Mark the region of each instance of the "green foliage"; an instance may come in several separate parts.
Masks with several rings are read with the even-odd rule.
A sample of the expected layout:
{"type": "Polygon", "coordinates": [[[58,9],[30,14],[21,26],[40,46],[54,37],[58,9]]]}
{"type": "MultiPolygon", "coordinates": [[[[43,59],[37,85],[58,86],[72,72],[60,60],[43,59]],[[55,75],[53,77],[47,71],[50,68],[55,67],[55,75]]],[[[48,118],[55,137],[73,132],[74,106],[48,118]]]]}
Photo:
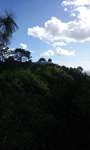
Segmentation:
{"type": "Polygon", "coordinates": [[[4,80],[5,78],[3,74],[0,74],[0,80],[4,80]]]}
{"type": "Polygon", "coordinates": [[[78,68],[77,66],[77,71],[82,72],[83,70],[83,69],[80,65],[78,68]]]}
{"type": "Polygon", "coordinates": [[[1,16],[0,17],[0,28],[3,30],[0,30],[0,44],[3,44],[4,46],[10,43],[10,38],[12,37],[12,33],[15,32],[16,29],[18,29],[18,27],[13,18],[14,18],[14,15],[12,11],[9,11],[5,10],[5,15],[1,16]]]}
{"type": "Polygon", "coordinates": [[[30,57],[31,52],[27,51],[26,51],[23,49],[19,49],[21,48],[14,50],[14,54],[15,54],[14,58],[18,61],[22,62],[23,60],[25,63],[25,59],[30,60],[31,56],[30,57]]]}
{"type": "Polygon", "coordinates": [[[59,149],[64,150],[67,146],[67,150],[74,150],[72,149],[81,150],[85,150],[90,149],[89,143],[90,139],[90,79],[87,75],[80,72],[75,68],[68,68],[64,66],[59,66],[59,67],[47,65],[42,65],[38,64],[36,65],[32,63],[28,64],[28,67],[25,67],[24,63],[22,64],[16,62],[13,67],[9,67],[9,69],[3,69],[0,73],[0,100],[1,104],[0,115],[0,135],[2,135],[0,138],[0,150],[7,149],[17,149],[25,150],[23,149],[31,150],[29,149],[36,150],[40,149],[45,150],[54,150],[59,149]]]}

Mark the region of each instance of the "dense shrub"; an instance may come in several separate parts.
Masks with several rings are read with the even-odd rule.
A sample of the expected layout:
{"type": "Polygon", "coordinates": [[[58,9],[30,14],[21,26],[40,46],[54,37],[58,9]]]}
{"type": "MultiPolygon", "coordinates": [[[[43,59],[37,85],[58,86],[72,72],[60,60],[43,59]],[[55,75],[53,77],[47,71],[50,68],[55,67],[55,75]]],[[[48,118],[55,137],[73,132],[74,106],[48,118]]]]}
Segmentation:
{"type": "Polygon", "coordinates": [[[17,149],[22,150],[26,149],[38,150],[40,149],[45,150],[55,150],[59,149],[63,150],[63,149],[67,148],[67,150],[86,150],[90,149],[89,143],[90,139],[90,128],[89,130],[90,122],[90,78],[85,74],[83,74],[76,69],[58,66],[43,65],[31,63],[30,62],[27,68],[27,63],[17,63],[15,62],[13,67],[9,66],[8,70],[4,63],[0,62],[0,66],[5,66],[1,69],[0,76],[0,102],[1,106],[0,113],[0,150],[7,149],[17,149]]]}

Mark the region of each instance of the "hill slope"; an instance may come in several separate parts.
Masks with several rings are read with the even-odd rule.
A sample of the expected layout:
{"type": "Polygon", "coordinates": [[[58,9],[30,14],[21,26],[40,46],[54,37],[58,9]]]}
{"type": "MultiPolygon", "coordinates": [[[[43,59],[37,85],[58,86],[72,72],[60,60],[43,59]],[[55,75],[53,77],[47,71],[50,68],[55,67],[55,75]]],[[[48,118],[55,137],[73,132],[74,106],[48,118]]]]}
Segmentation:
{"type": "Polygon", "coordinates": [[[12,65],[7,66],[3,62],[0,68],[0,97],[1,107],[0,112],[1,116],[0,123],[0,149],[14,149],[25,150],[23,149],[32,150],[39,150],[40,148],[43,150],[55,150],[59,149],[63,150],[66,146],[68,150],[85,150],[90,148],[88,146],[90,138],[90,109],[89,111],[90,105],[90,79],[87,75],[77,71],[77,69],[73,68],[68,68],[64,66],[47,65],[43,65],[31,63],[15,63],[12,65]]]}

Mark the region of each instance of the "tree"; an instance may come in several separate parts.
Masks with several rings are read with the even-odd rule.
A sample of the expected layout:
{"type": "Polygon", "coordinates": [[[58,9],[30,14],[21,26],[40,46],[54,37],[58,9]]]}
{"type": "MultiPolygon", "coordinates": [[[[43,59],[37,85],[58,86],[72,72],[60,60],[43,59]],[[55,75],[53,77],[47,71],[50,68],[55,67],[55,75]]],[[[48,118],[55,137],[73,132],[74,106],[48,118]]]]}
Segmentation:
{"type": "Polygon", "coordinates": [[[0,16],[0,59],[1,61],[5,61],[5,59],[8,59],[6,58],[12,55],[14,55],[12,51],[11,52],[7,46],[7,44],[11,43],[10,42],[11,37],[12,39],[12,33],[15,32],[15,29],[18,28],[18,27],[13,18],[14,18],[14,14],[11,12],[13,11],[7,12],[7,10],[5,10],[5,15],[4,16],[0,16]]]}
{"type": "Polygon", "coordinates": [[[77,66],[77,71],[82,72],[83,70],[83,69],[80,65],[78,68],[77,66]]]}
{"type": "Polygon", "coordinates": [[[11,12],[13,11],[7,12],[7,10],[5,10],[5,16],[0,16],[0,44],[3,44],[5,46],[10,43],[10,39],[12,38],[12,33],[16,31],[14,30],[19,28],[18,27],[13,18],[14,18],[14,14],[11,12]]]}
{"type": "Polygon", "coordinates": [[[18,48],[20,49],[16,49],[14,52],[14,59],[16,59],[18,61],[22,62],[26,60],[30,60],[31,56],[30,57],[31,52],[27,51],[23,50],[25,49],[18,48]]]}
{"type": "Polygon", "coordinates": [[[9,63],[10,61],[10,63],[14,61],[23,62],[27,61],[28,59],[30,63],[32,61],[30,60],[31,58],[30,54],[32,53],[28,51],[23,50],[25,49],[20,49],[20,48],[13,51],[10,51],[8,47],[5,47],[5,49],[2,45],[2,48],[0,50],[0,60],[4,62],[4,61],[9,63]]]}
{"type": "Polygon", "coordinates": [[[14,55],[13,51],[10,51],[8,47],[6,47],[2,44],[0,44],[0,61],[4,61],[3,62],[10,56],[14,56],[14,55]]]}

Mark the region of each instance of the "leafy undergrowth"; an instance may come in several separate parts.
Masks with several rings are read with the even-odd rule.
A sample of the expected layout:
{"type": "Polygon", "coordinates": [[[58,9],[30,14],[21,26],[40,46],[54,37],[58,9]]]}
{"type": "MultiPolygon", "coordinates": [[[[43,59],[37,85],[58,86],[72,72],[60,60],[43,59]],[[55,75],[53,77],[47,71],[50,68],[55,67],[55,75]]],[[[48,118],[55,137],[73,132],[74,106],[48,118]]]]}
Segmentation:
{"type": "Polygon", "coordinates": [[[1,69],[0,76],[0,136],[0,150],[25,150],[23,149],[30,150],[56,150],[60,149],[62,150],[67,148],[67,150],[89,150],[90,148],[89,144],[90,138],[90,83],[90,79],[87,75],[77,71],[77,69],[73,68],[68,68],[64,66],[42,65],[30,63],[28,67],[23,64],[16,63],[13,67],[9,66],[7,70],[7,68],[1,69]]]}

